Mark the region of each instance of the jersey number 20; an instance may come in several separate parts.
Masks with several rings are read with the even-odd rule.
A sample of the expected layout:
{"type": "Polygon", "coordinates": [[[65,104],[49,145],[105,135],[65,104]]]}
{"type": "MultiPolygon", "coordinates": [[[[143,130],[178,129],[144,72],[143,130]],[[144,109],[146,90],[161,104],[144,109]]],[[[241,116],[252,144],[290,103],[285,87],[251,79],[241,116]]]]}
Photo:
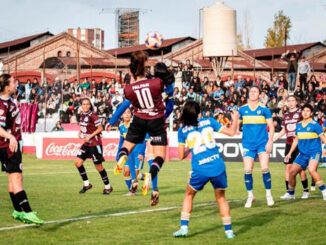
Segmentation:
{"type": "Polygon", "coordinates": [[[200,132],[196,131],[189,133],[188,138],[188,145],[192,145],[194,154],[197,154],[206,151],[207,149],[211,149],[215,147],[216,145],[216,143],[213,137],[213,133],[214,133],[212,128],[208,127],[209,128],[205,128],[200,132]]]}
{"type": "Polygon", "coordinates": [[[134,91],[136,94],[138,100],[141,107],[141,108],[145,109],[150,109],[154,108],[154,104],[151,93],[149,88],[143,88],[139,90],[134,90],[134,91]]]}

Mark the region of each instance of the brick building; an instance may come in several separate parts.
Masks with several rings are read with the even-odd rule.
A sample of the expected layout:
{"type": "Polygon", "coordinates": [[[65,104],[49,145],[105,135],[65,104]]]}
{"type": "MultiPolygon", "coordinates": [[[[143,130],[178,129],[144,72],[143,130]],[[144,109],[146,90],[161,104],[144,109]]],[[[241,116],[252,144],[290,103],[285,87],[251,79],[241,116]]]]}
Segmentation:
{"type": "Polygon", "coordinates": [[[68,33],[72,35],[78,39],[87,43],[99,49],[103,50],[104,48],[104,30],[103,30],[99,28],[90,28],[92,29],[86,28],[79,28],[75,29],[71,28],[69,30],[68,28],[68,33]]]}

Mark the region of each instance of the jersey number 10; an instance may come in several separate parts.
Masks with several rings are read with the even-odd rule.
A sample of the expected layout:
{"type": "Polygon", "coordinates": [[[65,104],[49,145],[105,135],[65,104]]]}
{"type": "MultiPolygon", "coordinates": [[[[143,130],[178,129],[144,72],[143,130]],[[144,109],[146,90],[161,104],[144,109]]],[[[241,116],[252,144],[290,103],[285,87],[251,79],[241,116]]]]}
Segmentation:
{"type": "Polygon", "coordinates": [[[143,88],[139,90],[134,90],[134,93],[135,91],[139,103],[142,109],[150,109],[154,108],[154,104],[151,93],[149,88],[143,88]]]}
{"type": "Polygon", "coordinates": [[[214,139],[213,134],[214,133],[212,128],[208,127],[209,128],[204,128],[201,132],[195,131],[191,132],[188,136],[187,139],[189,147],[193,148],[193,153],[196,154],[206,151],[207,149],[211,149],[215,147],[216,145],[216,143],[214,139]]]}

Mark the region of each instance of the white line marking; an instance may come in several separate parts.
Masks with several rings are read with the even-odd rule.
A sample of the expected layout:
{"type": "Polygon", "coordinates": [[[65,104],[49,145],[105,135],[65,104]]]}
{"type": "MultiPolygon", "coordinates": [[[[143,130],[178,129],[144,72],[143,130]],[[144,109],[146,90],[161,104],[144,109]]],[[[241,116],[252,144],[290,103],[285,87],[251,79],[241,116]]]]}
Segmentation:
{"type": "MultiPolygon", "coordinates": [[[[167,211],[180,208],[183,206],[173,206],[171,207],[160,208],[154,209],[150,209],[138,211],[132,211],[116,213],[98,215],[94,215],[84,216],[76,218],[70,218],[57,220],[49,221],[45,221],[44,225],[48,224],[61,223],[83,220],[102,217],[107,217],[120,216],[136,214],[149,213],[154,212],[167,211]]],[[[29,227],[40,226],[36,224],[25,224],[23,225],[12,226],[6,227],[1,227],[0,230],[1,231],[17,229],[29,227]]],[[[202,206],[207,206],[216,205],[216,202],[210,202],[208,203],[203,203],[195,204],[193,205],[197,207],[202,206]]],[[[238,200],[231,200],[227,202],[240,202],[245,200],[240,199],[238,200]]]]}

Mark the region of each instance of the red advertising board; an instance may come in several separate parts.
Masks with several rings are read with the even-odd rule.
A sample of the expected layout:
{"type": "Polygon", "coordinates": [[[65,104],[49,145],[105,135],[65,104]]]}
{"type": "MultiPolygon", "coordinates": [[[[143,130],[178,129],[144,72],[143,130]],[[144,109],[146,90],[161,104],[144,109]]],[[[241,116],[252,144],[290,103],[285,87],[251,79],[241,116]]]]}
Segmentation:
{"type": "MultiPolygon", "coordinates": [[[[42,157],[43,159],[62,160],[72,160],[76,159],[77,154],[82,144],[82,140],[77,138],[43,138],[43,152],[42,157]]],[[[119,138],[102,138],[103,148],[103,155],[105,159],[111,161],[116,159],[116,155],[118,148],[119,138]]]]}

